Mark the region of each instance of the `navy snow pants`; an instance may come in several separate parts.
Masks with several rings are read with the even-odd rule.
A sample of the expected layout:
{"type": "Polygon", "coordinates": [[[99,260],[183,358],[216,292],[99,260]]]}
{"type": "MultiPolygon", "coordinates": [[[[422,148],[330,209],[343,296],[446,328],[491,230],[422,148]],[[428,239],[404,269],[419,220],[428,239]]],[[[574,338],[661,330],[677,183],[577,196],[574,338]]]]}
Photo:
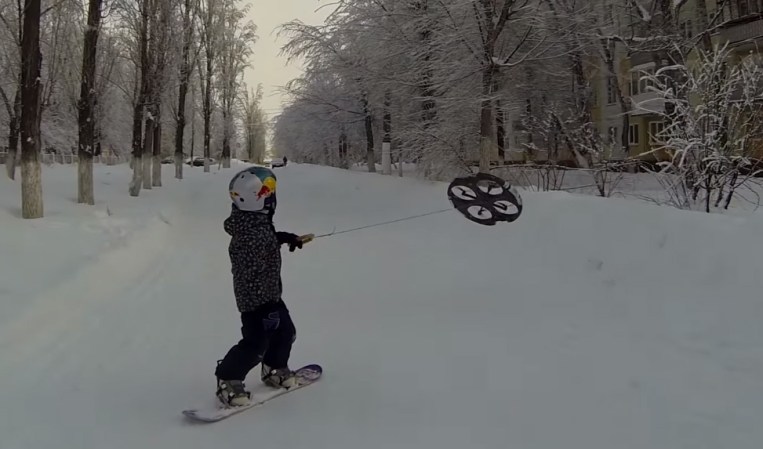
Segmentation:
{"type": "Polygon", "coordinates": [[[288,310],[283,301],[264,306],[257,311],[241,313],[242,329],[242,339],[228,351],[225,357],[218,365],[215,373],[217,378],[225,380],[244,380],[249,372],[259,363],[263,363],[271,368],[287,368],[292,346],[296,338],[296,330],[288,310]]]}

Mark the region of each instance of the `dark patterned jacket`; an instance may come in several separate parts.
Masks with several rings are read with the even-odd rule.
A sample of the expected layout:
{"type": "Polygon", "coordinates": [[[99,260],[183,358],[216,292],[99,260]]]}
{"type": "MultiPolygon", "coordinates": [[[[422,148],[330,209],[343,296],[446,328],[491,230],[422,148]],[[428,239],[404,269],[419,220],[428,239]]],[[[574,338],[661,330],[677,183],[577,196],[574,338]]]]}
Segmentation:
{"type": "Polygon", "coordinates": [[[241,211],[233,207],[231,214],[224,222],[224,229],[232,237],[229,246],[229,254],[232,267],[234,290],[238,309],[241,313],[254,311],[261,306],[279,301],[282,293],[280,244],[271,219],[268,215],[254,212],[241,211]]]}

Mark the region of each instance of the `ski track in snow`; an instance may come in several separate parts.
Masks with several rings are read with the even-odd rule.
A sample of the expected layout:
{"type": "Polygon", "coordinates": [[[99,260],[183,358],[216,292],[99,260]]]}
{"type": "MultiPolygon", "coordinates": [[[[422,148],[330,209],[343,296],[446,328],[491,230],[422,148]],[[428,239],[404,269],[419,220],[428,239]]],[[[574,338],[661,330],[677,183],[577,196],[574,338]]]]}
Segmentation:
{"type": "MultiPolygon", "coordinates": [[[[705,217],[630,201],[580,197],[562,193],[525,194],[525,214],[511,226],[481,227],[452,212],[316,240],[294,254],[284,250],[284,296],[298,331],[291,364],[321,363],[325,377],[317,384],[217,424],[198,425],[185,422],[179,412],[214,395],[214,364],[240,336],[222,222],[228,213],[227,184],[235,169],[207,173],[188,169],[182,183],[171,179],[172,167],[164,167],[164,186],[131,201],[127,196],[128,167],[97,167],[95,179],[115,185],[87,218],[79,218],[54,204],[52,216],[22,229],[14,219],[0,218],[37,251],[63,236],[94,239],[96,247],[51,247],[52,262],[41,256],[8,264],[8,268],[41,265],[42,281],[8,274],[2,287],[24,299],[22,304],[0,297],[0,449],[186,449],[219,447],[308,448],[737,449],[757,449],[763,439],[763,347],[760,218],[705,217]],[[60,251],[67,251],[77,269],[59,270],[60,251]]],[[[279,170],[278,230],[321,234],[448,207],[444,184],[291,164],[279,170]]],[[[43,173],[52,185],[75,171],[56,166],[43,173]]],[[[258,383],[258,366],[247,382],[258,383]]],[[[3,206],[17,199],[0,195],[3,206]]]]}

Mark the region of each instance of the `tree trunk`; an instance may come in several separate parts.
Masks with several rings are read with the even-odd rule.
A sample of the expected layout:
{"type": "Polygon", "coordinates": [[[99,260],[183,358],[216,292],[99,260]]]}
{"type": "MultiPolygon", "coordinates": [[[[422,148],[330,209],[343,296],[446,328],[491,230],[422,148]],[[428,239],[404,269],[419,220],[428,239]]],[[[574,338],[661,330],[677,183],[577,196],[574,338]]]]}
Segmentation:
{"type": "Polygon", "coordinates": [[[230,126],[228,122],[230,119],[230,113],[226,106],[223,110],[223,144],[221,157],[222,167],[225,168],[230,168],[231,151],[230,144],[230,126]]]}
{"type": "Polygon", "coordinates": [[[231,164],[231,152],[230,139],[226,136],[224,140],[223,146],[222,157],[222,168],[230,168],[231,164]]]}
{"type": "Polygon", "coordinates": [[[497,101],[496,110],[496,133],[498,153],[498,157],[500,162],[505,164],[506,158],[506,150],[505,115],[505,111],[500,102],[501,101],[497,101]]]}
{"type": "Polygon", "coordinates": [[[183,179],[184,133],[186,124],[185,109],[189,83],[191,74],[190,55],[191,42],[193,35],[193,28],[191,22],[191,18],[192,0],[185,0],[185,10],[183,19],[184,31],[184,36],[182,52],[182,60],[180,72],[180,82],[178,100],[178,110],[175,140],[175,177],[178,179],[183,179]]]}
{"type": "MultiPolygon", "coordinates": [[[[20,113],[17,113],[9,118],[9,124],[8,151],[5,163],[8,175],[10,179],[15,180],[16,165],[20,127],[20,113]]],[[[15,109],[20,112],[21,96],[21,90],[18,88],[16,96],[18,100],[16,104],[15,109]]]]}
{"type": "Polygon", "coordinates": [[[210,170],[209,164],[210,152],[211,128],[211,99],[212,71],[213,67],[212,56],[208,55],[207,60],[207,66],[204,97],[204,146],[203,150],[204,164],[204,172],[209,172],[210,170]]]}
{"type": "Polygon", "coordinates": [[[187,82],[180,84],[179,105],[175,139],[175,151],[174,155],[175,169],[175,175],[176,179],[183,179],[184,134],[184,130],[186,125],[185,112],[185,99],[187,92],[187,82]]]}
{"type": "Polygon", "coordinates": [[[403,177],[404,173],[404,169],[403,164],[404,160],[403,159],[403,151],[402,146],[399,146],[398,157],[398,175],[399,177],[403,177]]]}
{"type": "Polygon", "coordinates": [[[492,103],[489,97],[491,93],[492,89],[494,70],[492,66],[488,66],[483,69],[482,78],[482,91],[483,99],[481,100],[480,121],[480,149],[479,172],[484,173],[489,173],[494,144],[493,138],[492,107],[492,103]]]}
{"type": "MultiPolygon", "coordinates": [[[[191,163],[194,157],[195,143],[195,123],[196,111],[194,107],[191,116],[191,139],[190,158],[191,163]]],[[[191,101],[195,105],[196,91],[195,87],[192,91],[192,97],[191,101]]]]}
{"type": "Polygon", "coordinates": [[[156,18],[157,4],[156,0],[144,0],[144,18],[146,26],[147,51],[142,59],[142,63],[144,103],[146,110],[143,144],[142,171],[143,189],[151,190],[153,185],[152,179],[153,149],[153,141],[154,129],[160,109],[159,99],[161,90],[161,64],[160,59],[161,45],[160,40],[162,36],[159,25],[156,18]]]}
{"type": "Polygon", "coordinates": [[[391,117],[390,104],[391,102],[388,90],[385,94],[384,105],[383,128],[384,136],[383,134],[382,151],[382,172],[386,175],[391,175],[391,117]]]}
{"type": "Polygon", "coordinates": [[[254,143],[256,134],[253,128],[254,126],[252,118],[247,118],[247,158],[250,163],[259,163],[259,158],[255,154],[255,147],[254,143]]]}
{"type": "Polygon", "coordinates": [[[183,153],[177,153],[177,151],[174,155],[175,173],[176,180],[177,179],[183,179],[183,163],[184,159],[183,157],[183,153]]]}
{"type": "Polygon", "coordinates": [[[154,127],[154,120],[153,111],[149,107],[149,113],[145,121],[143,144],[144,144],[142,162],[143,162],[142,169],[143,189],[148,190],[152,190],[152,164],[153,160],[152,155],[154,127]]]}
{"type": "Polygon", "coordinates": [[[183,67],[181,70],[181,82],[179,87],[178,112],[176,123],[175,146],[175,177],[178,179],[183,179],[183,166],[184,144],[184,132],[186,124],[185,109],[186,98],[188,89],[189,73],[187,60],[188,56],[188,47],[184,45],[184,58],[183,67]]]}
{"type": "Polygon", "coordinates": [[[142,184],[142,156],[143,152],[142,141],[142,127],[143,106],[142,97],[136,102],[133,113],[133,136],[132,149],[133,147],[132,160],[133,178],[130,184],[129,190],[129,194],[134,197],[139,196],[142,184]]]}
{"type": "Polygon", "coordinates": [[[153,114],[149,114],[145,122],[144,137],[143,164],[143,189],[152,190],[152,166],[151,166],[153,159],[152,154],[154,146],[155,123],[155,118],[153,114]]]}
{"type": "Polygon", "coordinates": [[[21,98],[21,71],[20,71],[12,105],[9,108],[9,130],[8,141],[9,145],[5,163],[8,176],[11,180],[15,180],[15,176],[18,157],[18,148],[21,119],[21,111],[22,107],[21,98]]]}
{"type": "Polygon", "coordinates": [[[140,36],[140,54],[141,66],[139,70],[141,71],[140,81],[139,96],[134,107],[133,124],[133,178],[130,185],[130,195],[138,197],[143,183],[143,157],[144,149],[142,139],[143,117],[148,97],[149,60],[148,57],[148,29],[150,0],[143,0],[141,13],[142,17],[140,36]]]}
{"type": "Polygon", "coordinates": [[[159,22],[157,23],[155,17],[153,26],[154,32],[152,38],[154,42],[152,54],[154,55],[152,67],[153,78],[152,89],[152,102],[155,113],[154,117],[153,144],[149,151],[153,152],[152,165],[152,178],[151,183],[153,187],[162,187],[162,166],[161,162],[162,134],[162,121],[163,95],[165,84],[165,67],[167,54],[169,47],[169,28],[170,2],[166,0],[157,3],[154,7],[159,9],[159,22]]]}
{"type": "Polygon", "coordinates": [[[40,51],[40,28],[41,0],[26,0],[24,9],[22,51],[22,101],[21,128],[22,148],[21,163],[22,185],[22,217],[26,219],[43,218],[43,204],[41,178],[40,153],[40,83],[41,63],[42,55],[40,51]]]}
{"type": "MultiPolygon", "coordinates": [[[[493,105],[490,98],[493,90],[493,84],[496,68],[491,64],[487,64],[482,72],[482,96],[480,114],[480,149],[479,172],[486,173],[490,171],[490,164],[493,159],[493,155],[495,148],[495,135],[493,131],[493,105]]],[[[492,48],[487,50],[492,53],[492,48]]]]}
{"type": "Polygon", "coordinates": [[[78,118],[79,138],[78,157],[79,161],[78,172],[78,203],[83,204],[94,205],[93,176],[93,157],[96,145],[95,138],[95,119],[94,115],[95,99],[95,80],[97,60],[97,46],[101,12],[101,0],[89,0],[87,26],[84,37],[79,114],[78,118]]]}
{"type": "Polygon", "coordinates": [[[411,7],[421,16],[426,18],[418,35],[421,44],[424,50],[420,54],[419,58],[424,66],[419,80],[418,87],[421,94],[422,100],[421,106],[422,110],[422,120],[426,130],[436,118],[436,104],[434,98],[435,94],[433,85],[434,69],[431,61],[433,51],[431,23],[431,19],[427,18],[428,14],[428,0],[414,2],[411,7]]]}
{"type": "Polygon", "coordinates": [[[480,148],[479,171],[481,173],[488,173],[490,169],[491,156],[493,148],[492,129],[492,118],[491,103],[489,99],[483,99],[481,102],[480,129],[480,148]]]}
{"type": "Polygon", "coordinates": [[[369,173],[376,173],[376,163],[374,149],[373,124],[373,118],[369,107],[367,93],[364,92],[361,101],[363,106],[366,141],[367,146],[366,151],[366,156],[369,173]]]}
{"type": "Polygon", "coordinates": [[[162,172],[161,155],[162,139],[161,132],[162,128],[161,123],[161,117],[159,114],[155,123],[153,141],[153,170],[152,185],[155,187],[162,187],[162,172]]]}
{"type": "Polygon", "coordinates": [[[93,176],[93,155],[89,152],[80,150],[78,154],[78,203],[83,204],[94,205],[93,176]]]}

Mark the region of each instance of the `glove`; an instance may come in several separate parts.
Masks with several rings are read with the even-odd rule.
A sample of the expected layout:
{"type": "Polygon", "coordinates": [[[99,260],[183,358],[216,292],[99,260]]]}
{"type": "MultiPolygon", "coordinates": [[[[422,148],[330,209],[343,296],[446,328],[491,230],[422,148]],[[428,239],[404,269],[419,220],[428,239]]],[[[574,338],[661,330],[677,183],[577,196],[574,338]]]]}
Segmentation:
{"type": "Polygon", "coordinates": [[[278,232],[276,233],[279,244],[289,244],[289,252],[294,252],[296,248],[302,249],[303,242],[299,236],[295,234],[286,232],[278,232]]]}

